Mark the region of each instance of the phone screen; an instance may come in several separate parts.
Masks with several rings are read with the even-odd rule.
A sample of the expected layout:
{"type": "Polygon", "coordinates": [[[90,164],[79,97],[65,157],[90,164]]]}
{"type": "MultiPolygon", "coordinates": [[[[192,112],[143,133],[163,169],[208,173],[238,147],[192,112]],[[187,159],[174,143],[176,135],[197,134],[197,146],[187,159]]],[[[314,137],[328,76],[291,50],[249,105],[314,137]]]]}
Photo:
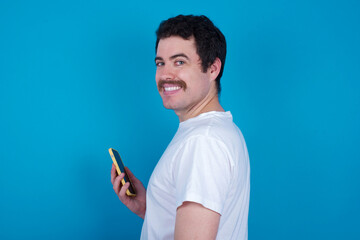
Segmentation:
{"type": "Polygon", "coordinates": [[[125,183],[128,182],[130,182],[130,185],[128,189],[131,192],[129,193],[135,194],[135,191],[132,185],[124,168],[124,166],[119,153],[116,150],[112,149],[111,148],[114,158],[115,156],[116,161],[121,172],[125,172],[125,178],[124,176],[125,183]]]}

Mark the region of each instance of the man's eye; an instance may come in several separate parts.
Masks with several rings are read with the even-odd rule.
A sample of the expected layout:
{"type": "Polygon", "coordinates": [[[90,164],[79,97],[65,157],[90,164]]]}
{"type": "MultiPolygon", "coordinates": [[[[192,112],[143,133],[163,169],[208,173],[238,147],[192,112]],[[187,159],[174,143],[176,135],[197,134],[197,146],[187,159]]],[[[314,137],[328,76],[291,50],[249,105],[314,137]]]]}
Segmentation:
{"type": "Polygon", "coordinates": [[[176,65],[180,66],[178,65],[182,65],[186,62],[179,60],[181,61],[176,61],[176,65]]]}
{"type": "Polygon", "coordinates": [[[164,63],[162,62],[156,62],[156,66],[159,67],[164,65],[164,63]]]}

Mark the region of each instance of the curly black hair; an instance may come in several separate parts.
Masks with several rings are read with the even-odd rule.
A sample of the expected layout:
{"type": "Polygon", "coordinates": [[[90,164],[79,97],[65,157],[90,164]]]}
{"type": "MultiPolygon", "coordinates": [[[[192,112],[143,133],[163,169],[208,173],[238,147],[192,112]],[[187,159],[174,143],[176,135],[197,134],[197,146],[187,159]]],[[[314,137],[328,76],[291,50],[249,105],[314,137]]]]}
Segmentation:
{"type": "Polygon", "coordinates": [[[157,39],[155,49],[156,52],[160,40],[166,38],[173,36],[179,36],[186,40],[192,37],[194,37],[198,54],[201,60],[202,68],[203,72],[206,72],[209,67],[213,64],[217,57],[221,62],[221,68],[219,74],[215,80],[218,94],[221,92],[220,79],[222,75],[225,63],[226,53],[226,41],[224,36],[220,30],[214,25],[210,19],[203,15],[199,16],[189,15],[179,15],[177,16],[161,22],[156,32],[157,39]]]}

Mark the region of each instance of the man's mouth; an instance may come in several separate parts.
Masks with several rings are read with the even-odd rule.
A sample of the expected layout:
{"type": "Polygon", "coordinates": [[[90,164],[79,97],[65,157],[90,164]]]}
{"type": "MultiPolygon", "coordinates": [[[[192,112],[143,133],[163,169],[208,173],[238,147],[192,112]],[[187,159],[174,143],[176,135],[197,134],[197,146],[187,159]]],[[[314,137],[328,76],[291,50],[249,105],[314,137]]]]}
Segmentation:
{"type": "Polygon", "coordinates": [[[181,80],[175,80],[177,81],[172,80],[168,81],[160,80],[158,84],[158,89],[159,91],[164,93],[165,94],[170,94],[178,92],[181,88],[182,89],[185,91],[186,87],[187,87],[185,82],[181,80]]]}
{"type": "Polygon", "coordinates": [[[179,89],[181,89],[181,87],[179,86],[172,86],[170,87],[165,87],[163,88],[165,92],[175,91],[179,89]]]}

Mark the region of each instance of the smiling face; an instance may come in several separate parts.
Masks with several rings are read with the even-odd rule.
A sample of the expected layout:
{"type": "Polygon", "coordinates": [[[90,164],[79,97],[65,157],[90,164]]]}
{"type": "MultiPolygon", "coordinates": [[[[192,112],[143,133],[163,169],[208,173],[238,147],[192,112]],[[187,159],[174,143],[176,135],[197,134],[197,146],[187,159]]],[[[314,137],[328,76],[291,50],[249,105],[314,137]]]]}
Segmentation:
{"type": "Polygon", "coordinates": [[[194,37],[187,40],[177,36],[172,36],[160,40],[158,46],[155,60],[157,68],[156,71],[156,81],[158,89],[163,101],[164,107],[170,109],[174,110],[181,120],[187,115],[204,107],[213,97],[217,95],[215,83],[215,79],[218,74],[218,70],[214,71],[211,66],[205,73],[202,70],[200,57],[197,55],[194,37]]]}

